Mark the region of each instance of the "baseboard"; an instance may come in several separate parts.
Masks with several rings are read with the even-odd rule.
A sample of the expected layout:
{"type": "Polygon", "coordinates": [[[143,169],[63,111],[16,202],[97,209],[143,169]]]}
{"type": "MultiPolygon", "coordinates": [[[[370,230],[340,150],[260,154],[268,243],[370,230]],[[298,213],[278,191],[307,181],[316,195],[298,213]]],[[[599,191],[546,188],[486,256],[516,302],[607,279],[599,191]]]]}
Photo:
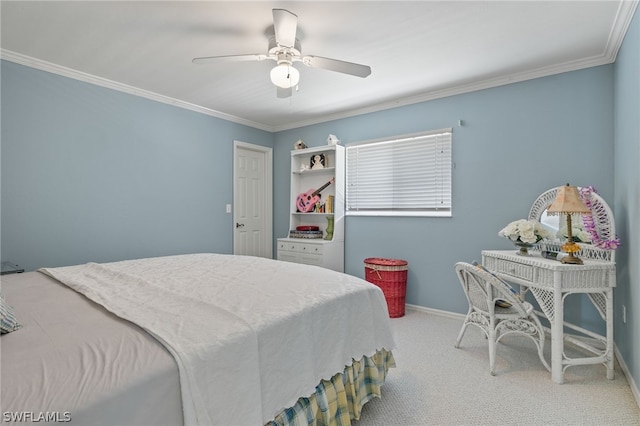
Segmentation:
{"type": "Polygon", "coordinates": [[[637,384],[634,379],[632,375],[618,349],[617,345],[614,345],[615,356],[624,374],[626,379],[630,386],[633,395],[639,408],[640,408],[640,391],[637,384]]]}
{"type": "MultiPolygon", "coordinates": [[[[618,349],[618,347],[614,344],[614,354],[623,372],[638,406],[640,409],[640,390],[618,349]]],[[[464,320],[465,316],[466,315],[442,310],[428,308],[417,305],[406,304],[406,309],[409,310],[451,318],[455,319],[464,320]]]]}
{"type": "Polygon", "coordinates": [[[406,309],[416,311],[422,312],[424,313],[437,315],[445,317],[457,319],[464,320],[466,315],[447,311],[429,308],[424,307],[418,305],[406,304],[406,309]]]}

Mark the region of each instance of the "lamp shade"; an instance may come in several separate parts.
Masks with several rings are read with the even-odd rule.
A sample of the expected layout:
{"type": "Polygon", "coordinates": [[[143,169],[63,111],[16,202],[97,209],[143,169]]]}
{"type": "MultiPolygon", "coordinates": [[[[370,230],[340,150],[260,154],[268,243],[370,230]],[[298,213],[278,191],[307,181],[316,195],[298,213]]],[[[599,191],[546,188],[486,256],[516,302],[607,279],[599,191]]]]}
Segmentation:
{"type": "Polygon", "coordinates": [[[290,64],[286,63],[281,63],[272,69],[270,74],[271,80],[276,86],[283,88],[290,88],[295,86],[298,84],[300,77],[299,71],[294,67],[290,64]]]}
{"type": "Polygon", "coordinates": [[[552,204],[547,209],[547,214],[553,215],[556,214],[591,214],[591,210],[584,204],[579,194],[578,189],[574,186],[567,185],[558,188],[556,197],[552,204]]]}

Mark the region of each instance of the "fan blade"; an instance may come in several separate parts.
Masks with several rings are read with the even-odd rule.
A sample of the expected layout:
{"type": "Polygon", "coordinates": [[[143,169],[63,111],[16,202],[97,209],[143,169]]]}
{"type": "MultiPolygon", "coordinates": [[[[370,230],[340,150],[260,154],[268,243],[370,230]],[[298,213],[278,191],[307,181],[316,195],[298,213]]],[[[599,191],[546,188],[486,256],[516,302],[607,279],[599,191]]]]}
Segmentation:
{"type": "Polygon", "coordinates": [[[286,98],[291,97],[293,92],[293,88],[292,87],[288,88],[285,88],[277,87],[277,97],[280,98],[286,98]]]}
{"type": "Polygon", "coordinates": [[[275,38],[277,44],[284,47],[294,48],[295,44],[297,27],[297,15],[294,14],[284,9],[272,9],[273,15],[275,38]]]}
{"type": "Polygon", "coordinates": [[[316,56],[305,56],[302,61],[308,67],[320,68],[338,72],[364,78],[371,74],[371,69],[369,66],[333,59],[316,56]]]}
{"type": "Polygon", "coordinates": [[[263,54],[245,54],[243,55],[237,55],[219,56],[205,57],[195,58],[191,61],[195,64],[206,64],[224,62],[229,62],[252,61],[260,61],[268,58],[268,56],[263,54]]]}

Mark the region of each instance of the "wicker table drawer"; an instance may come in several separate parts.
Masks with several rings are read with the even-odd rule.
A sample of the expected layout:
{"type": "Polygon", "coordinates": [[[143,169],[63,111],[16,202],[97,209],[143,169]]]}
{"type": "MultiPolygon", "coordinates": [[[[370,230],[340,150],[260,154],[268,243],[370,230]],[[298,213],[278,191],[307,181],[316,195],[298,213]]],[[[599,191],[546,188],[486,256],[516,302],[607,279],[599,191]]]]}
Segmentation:
{"type": "Polygon", "coordinates": [[[493,265],[487,267],[496,272],[502,273],[527,281],[532,282],[534,279],[534,268],[530,265],[526,265],[507,261],[499,259],[494,259],[493,265]]]}
{"type": "Polygon", "coordinates": [[[584,260],[584,265],[577,265],[563,264],[555,260],[543,259],[540,255],[520,256],[510,251],[483,251],[483,262],[484,266],[507,279],[512,278],[516,279],[522,284],[540,288],[557,288],[563,291],[591,291],[615,286],[615,263],[602,261],[584,260]],[[558,279],[554,278],[556,274],[560,274],[558,279]]]}

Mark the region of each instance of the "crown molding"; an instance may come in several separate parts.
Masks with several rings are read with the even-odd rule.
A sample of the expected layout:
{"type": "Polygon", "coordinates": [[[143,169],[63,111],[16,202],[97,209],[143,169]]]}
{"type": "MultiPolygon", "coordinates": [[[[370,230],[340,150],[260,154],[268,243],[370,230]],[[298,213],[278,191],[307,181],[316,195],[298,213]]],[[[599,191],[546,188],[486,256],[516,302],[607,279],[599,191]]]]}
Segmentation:
{"type": "Polygon", "coordinates": [[[137,96],[204,114],[269,132],[276,132],[298,128],[395,108],[472,92],[557,74],[611,63],[615,61],[619,45],[614,52],[607,51],[601,55],[577,61],[573,61],[562,64],[465,84],[461,84],[450,88],[425,92],[417,95],[406,97],[361,108],[315,117],[311,119],[294,122],[281,126],[270,126],[227,114],[173,98],[75,70],[3,49],[0,52],[2,59],[40,70],[137,96]]]}
{"type": "Polygon", "coordinates": [[[615,62],[619,50],[624,40],[626,34],[635,14],[639,1],[637,0],[624,0],[620,2],[615,21],[612,27],[605,50],[607,55],[611,58],[611,62],[615,62]]]}
{"type": "Polygon", "coordinates": [[[291,123],[285,126],[275,126],[273,131],[283,131],[326,122],[385,110],[482,90],[553,75],[614,63],[627,31],[631,23],[638,5],[639,0],[622,0],[619,5],[615,20],[609,35],[608,41],[602,54],[575,61],[569,61],[565,63],[483,80],[454,86],[446,89],[430,91],[415,95],[362,108],[291,123]]]}
{"type": "Polygon", "coordinates": [[[166,96],[153,92],[107,79],[28,56],[5,49],[0,49],[0,58],[12,62],[29,67],[62,76],[96,85],[170,105],[189,110],[258,129],[273,132],[272,126],[268,126],[228,114],[166,96]]]}
{"type": "Polygon", "coordinates": [[[283,131],[326,122],[385,110],[424,102],[482,90],[553,75],[613,63],[615,59],[611,60],[606,54],[575,61],[567,62],[563,64],[526,71],[464,84],[460,84],[450,88],[430,91],[362,108],[334,114],[321,116],[313,119],[296,122],[286,126],[275,126],[273,131],[283,131]]]}
{"type": "Polygon", "coordinates": [[[228,121],[273,133],[327,122],[385,110],[496,87],[519,82],[592,67],[614,63],[618,53],[638,5],[638,0],[629,1],[623,0],[620,4],[604,51],[599,55],[575,61],[569,61],[565,63],[473,82],[460,84],[450,88],[431,91],[369,106],[316,117],[279,126],[266,125],[183,101],[65,67],[4,49],[0,49],[0,58],[33,68],[104,87],[204,114],[228,121]]]}

